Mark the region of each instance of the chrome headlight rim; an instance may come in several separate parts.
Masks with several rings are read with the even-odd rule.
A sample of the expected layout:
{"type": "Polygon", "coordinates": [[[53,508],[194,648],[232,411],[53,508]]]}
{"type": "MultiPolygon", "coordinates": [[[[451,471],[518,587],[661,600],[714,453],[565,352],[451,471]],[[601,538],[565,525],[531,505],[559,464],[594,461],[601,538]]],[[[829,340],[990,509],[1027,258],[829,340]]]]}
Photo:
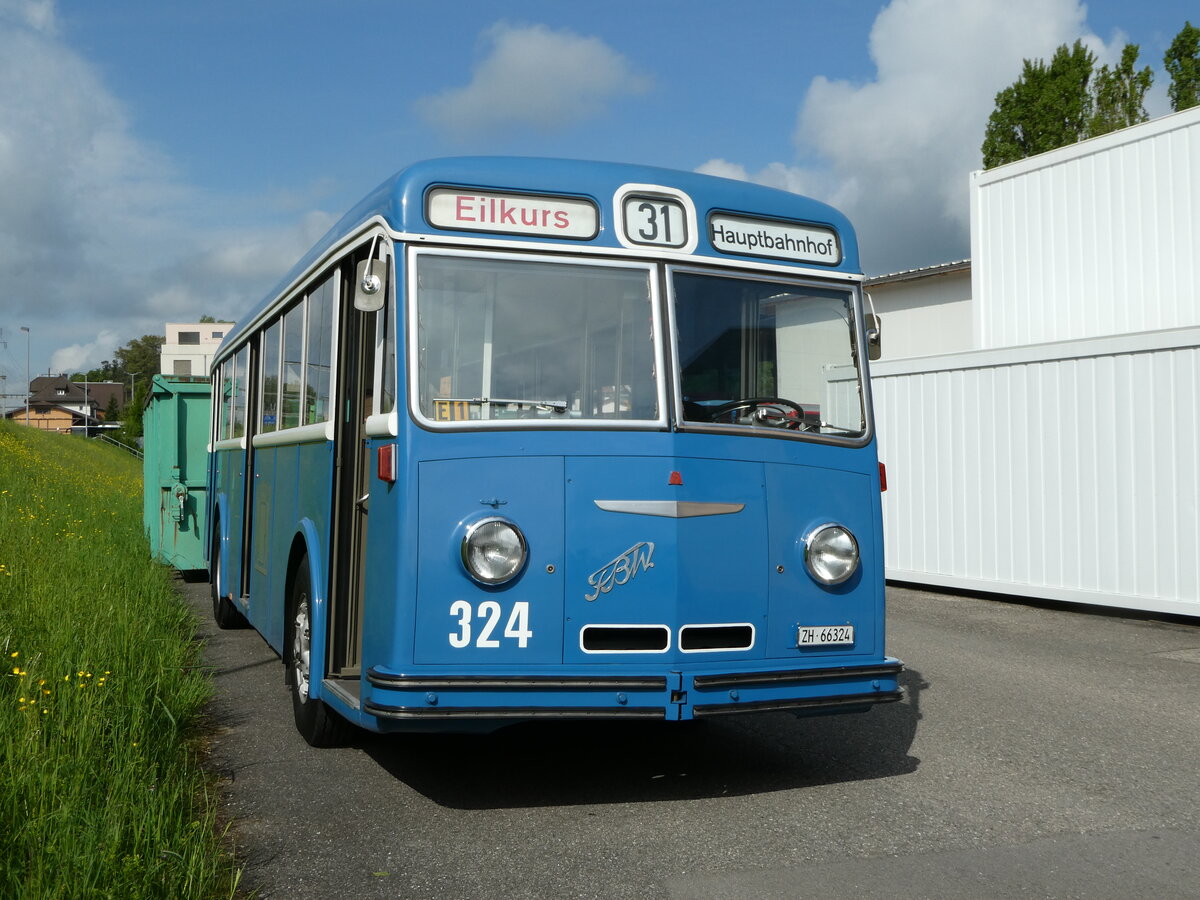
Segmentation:
{"type": "Polygon", "coordinates": [[[524,533],[512,520],[501,516],[486,516],[467,525],[460,544],[460,555],[464,570],[471,579],[482,586],[494,587],[506,584],[517,578],[523,570],[528,557],[528,545],[524,533]],[[490,575],[478,570],[475,565],[472,551],[476,547],[475,542],[484,528],[497,525],[505,527],[515,536],[517,543],[517,553],[514,562],[507,564],[499,574],[490,575]]]}
{"type": "Polygon", "coordinates": [[[834,586],[847,582],[858,570],[862,562],[857,539],[848,527],[837,522],[829,521],[810,529],[803,539],[805,566],[811,577],[822,585],[834,586]],[[835,540],[843,537],[849,540],[849,553],[844,557],[843,565],[844,569],[830,570],[821,554],[828,546],[830,540],[835,540]]]}

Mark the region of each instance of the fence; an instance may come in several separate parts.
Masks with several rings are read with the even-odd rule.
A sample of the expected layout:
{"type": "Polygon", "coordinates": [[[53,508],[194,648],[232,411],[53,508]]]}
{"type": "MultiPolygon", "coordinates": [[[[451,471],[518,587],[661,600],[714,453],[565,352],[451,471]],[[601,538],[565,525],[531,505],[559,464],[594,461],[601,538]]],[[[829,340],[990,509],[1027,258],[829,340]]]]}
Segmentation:
{"type": "Polygon", "coordinates": [[[1200,615],[1200,527],[1198,470],[1200,457],[1200,328],[1190,328],[876,363],[872,369],[881,458],[887,464],[889,489],[884,498],[887,578],[895,580],[1160,612],[1200,615]]]}

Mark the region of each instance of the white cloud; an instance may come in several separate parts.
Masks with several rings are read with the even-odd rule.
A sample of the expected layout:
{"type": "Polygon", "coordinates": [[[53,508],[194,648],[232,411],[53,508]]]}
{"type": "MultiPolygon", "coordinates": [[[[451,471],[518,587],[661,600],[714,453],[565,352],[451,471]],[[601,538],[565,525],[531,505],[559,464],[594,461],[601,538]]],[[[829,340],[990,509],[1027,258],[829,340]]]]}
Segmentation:
{"type": "Polygon", "coordinates": [[[52,34],[57,28],[55,0],[0,0],[0,20],[7,19],[14,20],[30,28],[52,34]]]}
{"type": "Polygon", "coordinates": [[[500,22],[482,35],[491,50],[475,69],[470,83],[421,100],[418,107],[428,121],[448,135],[460,138],[532,127],[547,132],[562,129],[601,114],[610,101],[620,96],[645,92],[649,87],[648,79],[636,73],[628,61],[598,38],[581,36],[567,30],[556,31],[541,25],[518,27],[500,22]]]}
{"type": "MultiPolygon", "coordinates": [[[[19,325],[31,327],[33,371],[71,371],[96,366],[119,346],[145,334],[161,334],[165,321],[190,321],[204,314],[229,316],[257,300],[332,222],[328,214],[290,209],[287,217],[301,219],[293,228],[223,230],[210,223],[228,219],[228,200],[203,194],[181,180],[166,154],[136,137],[122,104],[108,89],[96,69],[58,37],[52,0],[0,0],[0,285],[0,326],[14,333],[19,325]]],[[[7,357],[9,378],[23,377],[24,372],[7,357]]],[[[280,209],[271,197],[258,206],[280,209]]]]}
{"type": "Polygon", "coordinates": [[[968,256],[968,174],[981,166],[980,145],[996,93],[1019,77],[1023,58],[1049,58],[1058,45],[1082,38],[1102,62],[1116,60],[1125,37],[1116,34],[1108,45],[1086,29],[1086,6],[1075,0],[894,0],[876,18],[870,37],[870,53],[876,67],[876,78],[863,84],[817,77],[810,85],[800,107],[794,139],[800,156],[813,162],[794,167],[775,162],[750,178],[755,181],[791,189],[793,185],[844,210],[858,228],[864,267],[870,272],[892,271],[968,256]]]}
{"type": "Polygon", "coordinates": [[[116,332],[110,329],[105,329],[95,336],[94,340],[85,344],[76,344],[61,348],[52,355],[50,365],[51,371],[66,373],[85,370],[96,367],[96,362],[112,358],[115,350],[125,343],[116,332]]]}

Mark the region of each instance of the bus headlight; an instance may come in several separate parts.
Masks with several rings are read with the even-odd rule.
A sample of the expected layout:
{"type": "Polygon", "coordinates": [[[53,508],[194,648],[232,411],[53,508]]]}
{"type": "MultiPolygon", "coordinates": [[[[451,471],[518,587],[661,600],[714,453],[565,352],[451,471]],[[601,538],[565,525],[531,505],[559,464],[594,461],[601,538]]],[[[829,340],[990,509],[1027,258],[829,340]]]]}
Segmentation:
{"type": "Polygon", "coordinates": [[[463,565],[470,577],[481,584],[496,585],[508,582],[522,570],[527,554],[527,545],[524,535],[515,524],[501,517],[488,517],[473,523],[468,527],[462,540],[461,553],[463,565]]]}
{"type": "Polygon", "coordinates": [[[848,528],[829,522],[814,529],[804,537],[804,557],[806,566],[812,577],[823,584],[830,585],[840,584],[852,576],[859,564],[859,551],[856,539],[848,528]]]}

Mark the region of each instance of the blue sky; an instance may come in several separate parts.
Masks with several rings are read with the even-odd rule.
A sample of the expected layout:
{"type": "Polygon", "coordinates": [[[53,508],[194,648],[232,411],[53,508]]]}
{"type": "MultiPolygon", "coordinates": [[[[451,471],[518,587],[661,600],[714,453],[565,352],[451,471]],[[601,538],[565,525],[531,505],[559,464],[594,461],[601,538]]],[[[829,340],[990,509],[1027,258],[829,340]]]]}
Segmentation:
{"type": "Polygon", "coordinates": [[[548,0],[413,2],[406,0],[104,0],[0,0],[0,330],[0,370],[13,394],[23,390],[27,334],[32,374],[86,369],[134,338],[204,314],[236,319],[344,210],[386,176],[413,160],[466,153],[542,155],[638,162],[754,180],[812,195],[842,208],[858,226],[865,270],[874,275],[968,256],[967,185],[995,93],[1018,77],[1023,57],[1048,57],[1059,44],[1083,38],[1103,61],[1115,62],[1125,41],[1135,41],[1157,78],[1148,106],[1151,116],[1167,113],[1162,53],[1188,17],[1200,24],[1195,3],[1056,0],[801,0],[552,2],[548,0]]]}

